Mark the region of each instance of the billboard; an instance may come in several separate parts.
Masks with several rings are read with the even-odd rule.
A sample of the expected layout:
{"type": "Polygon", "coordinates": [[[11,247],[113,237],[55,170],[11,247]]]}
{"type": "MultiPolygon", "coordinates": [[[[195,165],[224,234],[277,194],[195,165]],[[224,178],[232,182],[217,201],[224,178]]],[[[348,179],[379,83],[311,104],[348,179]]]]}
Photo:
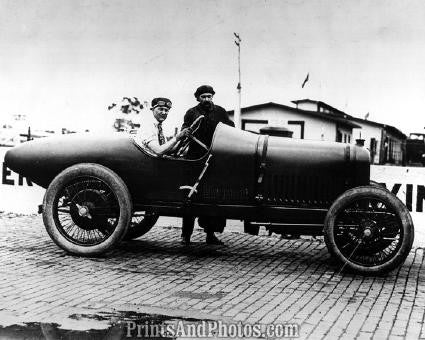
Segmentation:
{"type": "Polygon", "coordinates": [[[4,156],[9,147],[0,147],[1,174],[0,191],[0,211],[27,214],[36,214],[38,210],[38,205],[42,204],[42,202],[45,190],[30,181],[26,178],[21,176],[7,168],[4,162],[4,156]]]}

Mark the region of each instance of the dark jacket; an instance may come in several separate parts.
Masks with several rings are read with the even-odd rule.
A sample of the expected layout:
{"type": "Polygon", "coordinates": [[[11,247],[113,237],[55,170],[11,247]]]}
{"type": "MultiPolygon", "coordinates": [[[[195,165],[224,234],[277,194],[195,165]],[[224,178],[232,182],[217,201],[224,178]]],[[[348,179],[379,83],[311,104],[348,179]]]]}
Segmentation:
{"type": "MultiPolygon", "coordinates": [[[[184,117],[184,122],[182,126],[182,129],[189,127],[200,115],[205,115],[198,130],[193,135],[208,147],[210,147],[217,124],[221,122],[230,126],[234,126],[234,123],[230,119],[225,109],[219,106],[214,104],[210,109],[206,108],[200,104],[188,110],[184,117]]],[[[198,158],[205,154],[205,150],[195,142],[192,142],[189,148],[187,157],[193,159],[198,158]]]]}

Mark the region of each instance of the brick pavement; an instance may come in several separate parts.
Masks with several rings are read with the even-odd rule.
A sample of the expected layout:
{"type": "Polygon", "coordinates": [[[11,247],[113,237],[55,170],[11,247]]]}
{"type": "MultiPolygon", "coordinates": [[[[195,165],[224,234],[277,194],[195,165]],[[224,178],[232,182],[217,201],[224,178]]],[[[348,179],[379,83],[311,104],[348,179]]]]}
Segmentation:
{"type": "Polygon", "coordinates": [[[62,323],[67,320],[84,319],[84,315],[104,315],[118,311],[129,311],[178,317],[248,323],[296,323],[300,325],[301,338],[322,339],[384,339],[415,339],[425,336],[424,318],[425,290],[424,250],[420,248],[413,249],[404,265],[397,271],[383,277],[364,277],[347,273],[338,273],[322,240],[282,240],[276,237],[252,236],[237,232],[237,226],[231,226],[222,236],[226,247],[211,247],[203,244],[204,234],[196,229],[193,239],[195,244],[187,248],[179,244],[180,230],[165,220],[140,239],[124,243],[104,257],[84,258],[67,255],[52,242],[45,231],[40,216],[16,216],[0,215],[0,324],[20,322],[51,322],[62,323]]]}

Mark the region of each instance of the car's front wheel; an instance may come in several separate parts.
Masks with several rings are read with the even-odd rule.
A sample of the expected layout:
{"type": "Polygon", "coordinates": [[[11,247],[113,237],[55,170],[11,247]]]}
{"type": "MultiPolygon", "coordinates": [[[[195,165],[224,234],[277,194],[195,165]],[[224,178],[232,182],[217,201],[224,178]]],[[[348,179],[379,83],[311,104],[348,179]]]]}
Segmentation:
{"type": "Polygon", "coordinates": [[[132,217],[132,201],[127,187],[120,177],[113,171],[103,166],[96,164],[86,163],[72,166],[66,169],[57,176],[48,187],[43,201],[43,219],[47,232],[55,243],[60,247],[70,253],[85,256],[97,255],[112,249],[125,235],[132,217]]]}
{"type": "Polygon", "coordinates": [[[400,266],[405,260],[409,253],[413,243],[414,235],[414,227],[408,210],[400,200],[386,189],[373,186],[364,186],[348,190],[335,201],[326,215],[324,235],[326,244],[330,253],[341,263],[341,269],[347,268],[363,274],[380,274],[388,272],[400,266]]]}

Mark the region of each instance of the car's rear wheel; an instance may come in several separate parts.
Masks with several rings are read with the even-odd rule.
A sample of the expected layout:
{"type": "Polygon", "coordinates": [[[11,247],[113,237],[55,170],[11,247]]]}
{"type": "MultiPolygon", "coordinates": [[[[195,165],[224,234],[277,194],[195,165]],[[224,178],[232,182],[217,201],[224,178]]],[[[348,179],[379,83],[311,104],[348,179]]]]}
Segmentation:
{"type": "Polygon", "coordinates": [[[388,190],[385,185],[376,181],[372,180],[370,180],[369,183],[370,186],[382,188],[386,190],[388,190]]]}
{"type": "Polygon", "coordinates": [[[134,214],[131,221],[127,232],[123,240],[130,240],[135,239],[142,236],[152,229],[159,217],[159,215],[155,213],[148,211],[144,211],[142,212],[138,212],[134,214]]]}
{"type": "Polygon", "coordinates": [[[400,200],[386,189],[373,186],[364,186],[348,190],[335,201],[326,215],[324,235],[326,244],[330,252],[341,264],[341,269],[347,268],[363,274],[380,274],[388,272],[400,266],[405,260],[412,246],[414,237],[414,227],[408,210],[400,200]]]}
{"type": "Polygon", "coordinates": [[[44,199],[43,220],[49,235],[58,246],[70,253],[85,256],[97,255],[112,249],[126,234],[132,215],[132,201],[127,187],[120,177],[110,169],[97,164],[86,163],[72,166],[66,169],[57,176],[48,187],[44,199]]]}

